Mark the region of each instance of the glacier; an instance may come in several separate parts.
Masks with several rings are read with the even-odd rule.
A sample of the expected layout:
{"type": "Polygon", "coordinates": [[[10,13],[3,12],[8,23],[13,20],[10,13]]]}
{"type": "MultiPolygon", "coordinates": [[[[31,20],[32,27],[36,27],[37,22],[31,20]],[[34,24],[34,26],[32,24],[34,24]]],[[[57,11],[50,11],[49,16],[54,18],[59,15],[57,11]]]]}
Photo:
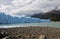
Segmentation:
{"type": "Polygon", "coordinates": [[[4,12],[0,12],[0,24],[8,24],[21,23],[35,23],[46,22],[50,22],[50,20],[48,19],[42,19],[29,17],[25,16],[27,17],[21,17],[21,18],[14,16],[14,17],[10,15],[6,15],[4,12]]]}

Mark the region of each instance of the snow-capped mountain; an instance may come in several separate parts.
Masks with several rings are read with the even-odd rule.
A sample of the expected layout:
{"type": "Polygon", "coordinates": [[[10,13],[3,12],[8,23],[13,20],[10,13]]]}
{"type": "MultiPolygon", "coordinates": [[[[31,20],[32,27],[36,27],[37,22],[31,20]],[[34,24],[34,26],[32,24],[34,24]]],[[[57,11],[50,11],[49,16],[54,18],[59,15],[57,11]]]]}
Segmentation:
{"type": "Polygon", "coordinates": [[[12,23],[10,24],[15,23],[33,23],[46,22],[50,22],[50,20],[39,19],[37,18],[26,17],[22,17],[18,18],[20,17],[14,17],[9,15],[3,14],[5,13],[0,12],[0,24],[7,24],[12,23]]]}

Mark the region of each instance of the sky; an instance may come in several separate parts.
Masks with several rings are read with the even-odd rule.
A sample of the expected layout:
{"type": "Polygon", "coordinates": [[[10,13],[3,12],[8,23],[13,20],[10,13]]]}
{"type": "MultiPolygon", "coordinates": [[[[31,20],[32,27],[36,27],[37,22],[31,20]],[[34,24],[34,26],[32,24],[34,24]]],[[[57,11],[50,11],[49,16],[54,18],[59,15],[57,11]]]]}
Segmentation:
{"type": "Polygon", "coordinates": [[[24,15],[32,15],[32,14],[36,14],[41,12],[47,12],[47,11],[50,11],[57,8],[57,9],[60,9],[60,0],[0,0],[0,12],[5,12],[6,14],[9,14],[9,15],[23,15],[24,16],[24,15]],[[58,8],[57,8],[58,7],[58,8]]]}

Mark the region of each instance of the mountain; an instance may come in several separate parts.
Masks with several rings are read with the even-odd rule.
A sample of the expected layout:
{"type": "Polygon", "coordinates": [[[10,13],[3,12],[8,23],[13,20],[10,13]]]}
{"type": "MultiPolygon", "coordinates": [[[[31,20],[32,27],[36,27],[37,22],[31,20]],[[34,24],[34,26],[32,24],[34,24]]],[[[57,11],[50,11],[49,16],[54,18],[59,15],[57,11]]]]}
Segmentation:
{"type": "Polygon", "coordinates": [[[50,19],[52,21],[60,21],[60,11],[58,10],[54,10],[44,13],[40,14],[42,13],[34,15],[30,16],[33,17],[43,19],[50,19]]]}
{"type": "Polygon", "coordinates": [[[35,23],[39,22],[37,23],[42,22],[50,22],[50,20],[46,20],[37,18],[25,17],[20,17],[22,18],[16,17],[12,17],[14,16],[3,14],[5,13],[0,12],[0,24],[6,24],[19,23],[35,23]]]}
{"type": "Polygon", "coordinates": [[[60,21],[60,11],[58,10],[55,10],[48,12],[42,16],[44,16],[44,18],[49,19],[51,19],[51,21],[60,21]]]}
{"type": "Polygon", "coordinates": [[[42,19],[43,17],[43,13],[38,13],[40,14],[35,14],[31,15],[31,17],[38,18],[42,19]]]}

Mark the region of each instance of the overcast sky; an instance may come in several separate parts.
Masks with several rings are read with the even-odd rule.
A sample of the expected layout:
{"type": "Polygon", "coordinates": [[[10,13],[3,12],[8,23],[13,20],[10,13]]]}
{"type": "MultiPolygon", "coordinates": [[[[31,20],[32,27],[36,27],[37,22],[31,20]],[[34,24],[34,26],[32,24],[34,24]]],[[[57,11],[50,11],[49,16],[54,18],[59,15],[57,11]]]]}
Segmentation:
{"type": "Polygon", "coordinates": [[[6,14],[15,15],[22,15],[20,14],[25,15],[30,15],[35,13],[44,12],[45,12],[55,9],[57,6],[59,10],[60,6],[60,0],[0,0],[0,12],[5,12],[6,14]]]}

